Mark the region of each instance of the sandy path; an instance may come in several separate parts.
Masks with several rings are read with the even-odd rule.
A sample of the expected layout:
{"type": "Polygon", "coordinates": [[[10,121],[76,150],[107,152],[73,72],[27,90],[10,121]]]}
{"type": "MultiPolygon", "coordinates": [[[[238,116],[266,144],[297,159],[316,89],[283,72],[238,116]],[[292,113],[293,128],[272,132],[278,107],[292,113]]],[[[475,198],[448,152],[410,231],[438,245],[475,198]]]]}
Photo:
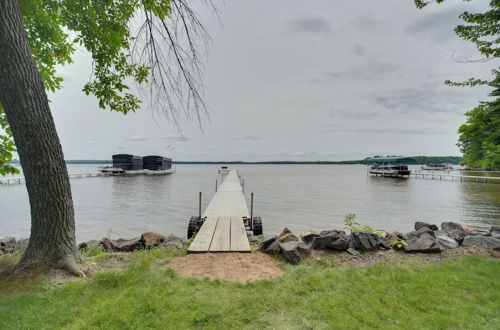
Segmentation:
{"type": "Polygon", "coordinates": [[[225,280],[241,282],[253,281],[280,276],[282,273],[279,263],[275,258],[260,252],[253,252],[251,253],[210,253],[190,254],[174,258],[167,266],[186,276],[192,276],[200,278],[217,278],[225,280]]]}

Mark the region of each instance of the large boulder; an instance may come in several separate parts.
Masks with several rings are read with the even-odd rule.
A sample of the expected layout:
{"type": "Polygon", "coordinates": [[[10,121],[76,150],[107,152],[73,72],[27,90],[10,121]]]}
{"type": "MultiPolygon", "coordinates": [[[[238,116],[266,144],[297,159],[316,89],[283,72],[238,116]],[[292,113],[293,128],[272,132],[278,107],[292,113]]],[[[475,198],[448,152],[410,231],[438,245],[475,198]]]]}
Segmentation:
{"type": "Polygon", "coordinates": [[[438,228],[437,225],[427,223],[423,222],[415,222],[414,226],[416,231],[424,227],[426,227],[434,231],[439,229],[438,228]]]}
{"type": "Polygon", "coordinates": [[[380,249],[385,250],[390,250],[392,246],[391,246],[386,238],[381,237],[377,235],[377,238],[379,242],[380,248],[380,249]]]}
{"type": "Polygon", "coordinates": [[[287,227],[285,227],[278,237],[279,241],[282,242],[299,241],[298,237],[291,232],[287,227]]]}
{"type": "Polygon", "coordinates": [[[268,238],[261,242],[259,248],[263,251],[275,241],[277,240],[277,236],[275,236],[268,238]]]}
{"type": "Polygon", "coordinates": [[[489,232],[492,238],[493,237],[500,238],[500,226],[491,226],[489,230],[489,232]]]}
{"type": "Polygon", "coordinates": [[[186,241],[183,239],[179,237],[172,235],[168,235],[165,240],[157,245],[160,247],[172,247],[181,248],[188,245],[186,241]]]}
{"type": "Polygon", "coordinates": [[[427,227],[423,227],[415,231],[410,232],[406,234],[407,239],[417,238],[421,236],[422,234],[426,233],[434,237],[434,231],[427,227]]]}
{"type": "Polygon", "coordinates": [[[441,244],[443,248],[448,249],[455,248],[459,247],[459,243],[454,239],[449,236],[448,235],[445,231],[441,230],[436,230],[438,231],[434,231],[434,235],[437,241],[441,244]]]}
{"type": "Polygon", "coordinates": [[[375,251],[380,249],[380,243],[379,238],[376,234],[372,233],[368,233],[352,231],[351,234],[351,239],[353,248],[359,251],[375,251]]]}
{"type": "Polygon", "coordinates": [[[14,237],[7,237],[0,239],[0,251],[4,252],[2,253],[5,254],[10,254],[16,252],[17,248],[17,246],[16,241],[14,237]]]}
{"type": "Polygon", "coordinates": [[[158,247],[159,246],[166,241],[166,237],[163,235],[151,232],[147,232],[142,234],[140,240],[144,248],[158,247]]]}
{"type": "Polygon", "coordinates": [[[493,237],[477,236],[466,236],[463,241],[462,246],[467,247],[477,247],[486,249],[490,249],[500,251],[500,238],[493,237]]]}
{"type": "Polygon", "coordinates": [[[461,224],[452,222],[445,222],[441,223],[441,229],[447,232],[448,235],[460,243],[462,243],[464,239],[468,234],[463,228],[461,224]]]}
{"type": "Polygon", "coordinates": [[[0,239],[0,247],[8,246],[10,245],[14,245],[16,242],[15,238],[13,237],[5,237],[0,239]]]}
{"type": "Polygon", "coordinates": [[[314,238],[319,236],[319,234],[315,232],[308,232],[306,233],[301,235],[301,240],[307,244],[311,244],[314,238]]]}
{"type": "Polygon", "coordinates": [[[273,255],[275,255],[279,254],[280,250],[280,243],[278,237],[274,237],[263,242],[261,246],[261,250],[265,253],[273,255]]]}
{"type": "Polygon", "coordinates": [[[405,246],[404,249],[407,252],[435,253],[441,252],[441,246],[433,235],[427,232],[423,232],[418,236],[414,235],[408,238],[407,242],[408,246],[405,246]]]}
{"type": "Polygon", "coordinates": [[[300,263],[311,254],[311,250],[305,243],[298,241],[290,241],[292,242],[279,243],[280,251],[284,259],[288,262],[295,265],[300,263]]]}
{"type": "Polygon", "coordinates": [[[313,249],[318,249],[323,250],[327,249],[340,251],[343,250],[347,250],[349,247],[349,239],[344,231],[331,230],[329,231],[322,231],[318,236],[313,238],[311,245],[313,249]]]}
{"type": "Polygon", "coordinates": [[[136,238],[128,240],[122,239],[115,240],[111,240],[107,238],[105,238],[98,243],[102,246],[105,251],[110,252],[130,252],[141,249],[143,246],[140,238],[136,238]]]}

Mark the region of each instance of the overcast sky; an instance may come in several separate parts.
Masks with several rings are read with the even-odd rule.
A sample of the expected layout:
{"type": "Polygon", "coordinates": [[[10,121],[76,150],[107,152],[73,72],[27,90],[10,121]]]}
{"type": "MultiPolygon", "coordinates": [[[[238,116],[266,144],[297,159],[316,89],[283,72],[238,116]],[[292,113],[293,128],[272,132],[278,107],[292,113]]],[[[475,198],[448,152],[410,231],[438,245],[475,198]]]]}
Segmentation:
{"type": "Polygon", "coordinates": [[[213,39],[212,49],[206,59],[205,98],[210,108],[210,120],[203,123],[203,133],[196,122],[183,122],[181,136],[166,119],[154,115],[146,106],[135,114],[124,115],[99,109],[95,99],[80,92],[90,74],[90,62],[87,54],[80,52],[75,56],[75,63],[59,70],[65,79],[64,88],[51,96],[51,105],[66,159],[110,159],[113,153],[154,154],[173,156],[175,160],[336,160],[357,159],[376,154],[423,155],[460,155],[456,146],[458,126],[465,121],[464,113],[486,98],[489,89],[448,87],[442,83],[447,79],[460,81],[471,76],[489,78],[489,71],[500,63],[460,63],[461,60],[481,58],[474,47],[455,36],[453,29],[457,24],[459,14],[467,9],[473,12],[486,8],[488,0],[477,0],[470,3],[453,0],[418,11],[410,0],[344,1],[227,0],[220,8],[222,24],[204,6],[197,6],[213,39]]]}

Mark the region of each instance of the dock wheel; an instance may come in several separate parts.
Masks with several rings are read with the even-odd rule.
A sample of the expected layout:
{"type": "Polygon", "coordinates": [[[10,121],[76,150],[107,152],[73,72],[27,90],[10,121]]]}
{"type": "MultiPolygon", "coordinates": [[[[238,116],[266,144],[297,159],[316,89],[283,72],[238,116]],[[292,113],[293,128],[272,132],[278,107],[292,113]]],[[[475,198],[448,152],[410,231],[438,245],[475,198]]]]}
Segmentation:
{"type": "Polygon", "coordinates": [[[253,218],[253,224],[252,226],[253,230],[253,234],[256,235],[261,235],[263,234],[263,230],[262,221],[261,217],[257,217],[259,216],[253,218]]]}
{"type": "Polygon", "coordinates": [[[192,238],[199,230],[201,227],[202,222],[201,221],[198,216],[192,216],[190,219],[188,227],[188,231],[187,236],[188,240],[192,238]]]}

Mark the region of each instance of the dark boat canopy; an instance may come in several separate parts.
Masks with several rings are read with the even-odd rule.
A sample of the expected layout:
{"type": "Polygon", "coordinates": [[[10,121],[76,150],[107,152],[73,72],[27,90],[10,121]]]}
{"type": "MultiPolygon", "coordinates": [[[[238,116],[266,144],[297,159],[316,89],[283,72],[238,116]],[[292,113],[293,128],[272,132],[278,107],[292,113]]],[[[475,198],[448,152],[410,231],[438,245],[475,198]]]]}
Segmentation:
{"type": "Polygon", "coordinates": [[[133,155],[129,154],[116,154],[112,156],[113,162],[113,167],[116,167],[121,168],[125,170],[142,170],[143,168],[143,157],[133,155]]]}
{"type": "Polygon", "coordinates": [[[171,169],[172,162],[172,158],[161,157],[163,156],[149,155],[151,156],[147,156],[143,157],[143,165],[144,169],[155,170],[166,170],[171,169]]]}
{"type": "Polygon", "coordinates": [[[375,157],[373,158],[369,158],[365,159],[366,163],[379,163],[398,164],[413,164],[417,163],[415,158],[407,157],[375,157]]]}

